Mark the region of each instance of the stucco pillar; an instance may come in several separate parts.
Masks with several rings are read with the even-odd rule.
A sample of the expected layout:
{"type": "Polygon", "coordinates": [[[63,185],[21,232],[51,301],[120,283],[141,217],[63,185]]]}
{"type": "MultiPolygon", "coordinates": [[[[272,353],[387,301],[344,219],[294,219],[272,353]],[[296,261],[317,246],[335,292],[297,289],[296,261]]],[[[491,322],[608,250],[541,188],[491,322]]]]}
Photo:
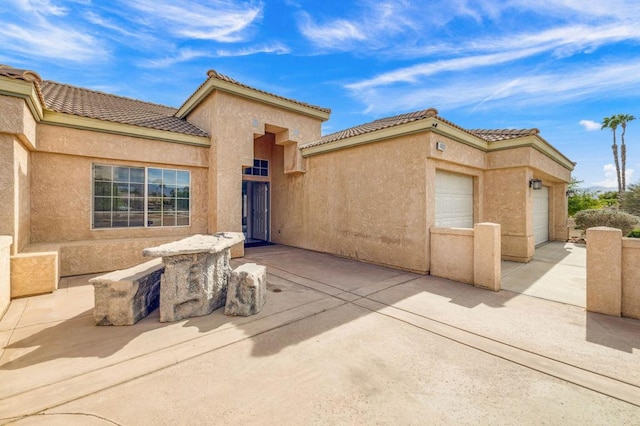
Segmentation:
{"type": "Polygon", "coordinates": [[[13,239],[9,236],[0,236],[0,320],[8,308],[10,303],[10,248],[13,239]]]}
{"type": "Polygon", "coordinates": [[[587,311],[616,316],[621,316],[622,298],[622,232],[618,229],[603,227],[588,228],[586,233],[587,247],[587,311]]]}
{"type": "Polygon", "coordinates": [[[14,239],[17,230],[16,221],[16,187],[14,167],[14,139],[12,135],[0,134],[0,191],[3,200],[0,204],[0,234],[10,236],[14,239]]]}
{"type": "Polygon", "coordinates": [[[485,288],[495,291],[500,291],[501,269],[501,225],[492,223],[478,223],[474,225],[474,258],[473,262],[474,266],[474,286],[485,288]]]}

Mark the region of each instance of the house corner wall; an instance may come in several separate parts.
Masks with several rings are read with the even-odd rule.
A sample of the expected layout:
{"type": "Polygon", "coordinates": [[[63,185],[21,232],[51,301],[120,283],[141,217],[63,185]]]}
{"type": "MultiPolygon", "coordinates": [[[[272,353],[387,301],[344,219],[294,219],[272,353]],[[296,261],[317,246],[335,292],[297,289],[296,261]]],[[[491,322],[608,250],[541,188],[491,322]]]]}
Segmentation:
{"type": "Polygon", "coordinates": [[[485,171],[484,188],[484,221],[500,224],[502,231],[501,240],[502,256],[503,260],[510,260],[520,262],[527,262],[533,258],[535,247],[531,214],[532,204],[529,186],[530,171],[523,167],[511,168],[489,170],[485,171]]]}

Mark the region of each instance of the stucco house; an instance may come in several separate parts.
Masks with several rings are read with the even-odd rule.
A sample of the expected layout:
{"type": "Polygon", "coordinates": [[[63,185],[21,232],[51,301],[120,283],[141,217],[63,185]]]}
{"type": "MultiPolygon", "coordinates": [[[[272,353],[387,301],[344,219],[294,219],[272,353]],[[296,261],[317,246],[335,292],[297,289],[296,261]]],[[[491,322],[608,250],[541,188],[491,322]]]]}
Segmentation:
{"type": "MultiPolygon", "coordinates": [[[[501,224],[502,259],[528,262],[541,242],[567,239],[566,190],[574,164],[541,137],[538,130],[467,130],[447,120],[433,108],[381,119],[322,137],[320,124],[329,119],[330,110],[252,88],[211,70],[202,85],[177,109],[44,80],[34,72],[0,65],[0,236],[10,236],[12,298],[53,290],[59,277],[125,268],[143,261],[141,249],[196,234],[224,231],[244,231],[248,242],[264,241],[300,247],[422,273],[430,273],[430,229],[437,227],[470,227],[479,221],[501,224]]],[[[234,247],[233,255],[242,256],[244,247],[234,247]]]]}

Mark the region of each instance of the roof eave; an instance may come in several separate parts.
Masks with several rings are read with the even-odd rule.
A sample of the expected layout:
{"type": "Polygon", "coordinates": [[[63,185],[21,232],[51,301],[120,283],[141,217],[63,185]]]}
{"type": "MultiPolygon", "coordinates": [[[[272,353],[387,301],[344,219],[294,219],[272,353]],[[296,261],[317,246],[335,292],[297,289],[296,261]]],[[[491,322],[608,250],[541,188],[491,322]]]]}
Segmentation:
{"type": "Polygon", "coordinates": [[[309,146],[301,148],[302,154],[305,157],[365,144],[377,142],[423,132],[431,131],[483,151],[487,151],[488,147],[488,143],[480,138],[475,136],[436,117],[428,117],[422,119],[346,138],[341,139],[323,144],[309,146]]]}
{"type": "Polygon", "coordinates": [[[570,171],[574,170],[576,163],[573,162],[561,153],[543,138],[537,135],[525,135],[527,136],[492,142],[488,145],[490,146],[489,151],[497,151],[522,147],[530,147],[538,151],[570,171]]]}
{"type": "Polygon", "coordinates": [[[58,112],[50,110],[45,110],[42,123],[58,126],[68,127],[83,130],[95,131],[120,135],[182,144],[202,146],[206,147],[210,146],[210,138],[205,136],[200,136],[150,128],[128,124],[113,122],[58,112]]]}
{"type": "Polygon", "coordinates": [[[184,118],[208,96],[212,92],[217,90],[255,101],[291,111],[324,121],[329,119],[330,113],[281,98],[253,89],[247,87],[239,86],[230,82],[224,81],[214,78],[209,78],[179,109],[176,113],[177,117],[184,118]]]}
{"type": "Polygon", "coordinates": [[[44,113],[44,109],[39,97],[34,83],[2,76],[0,76],[0,95],[5,95],[24,99],[33,116],[36,121],[42,120],[44,113]]]}

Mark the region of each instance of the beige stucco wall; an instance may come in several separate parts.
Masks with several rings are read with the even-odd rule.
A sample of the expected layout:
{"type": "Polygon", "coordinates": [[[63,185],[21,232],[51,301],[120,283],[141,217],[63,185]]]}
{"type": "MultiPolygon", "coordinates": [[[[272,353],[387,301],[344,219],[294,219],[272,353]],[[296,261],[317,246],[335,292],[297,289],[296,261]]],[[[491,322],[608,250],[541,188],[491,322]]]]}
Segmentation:
{"type": "Polygon", "coordinates": [[[620,229],[604,227],[596,227],[587,229],[587,311],[615,316],[621,316],[640,319],[640,240],[633,238],[623,238],[620,229]]]}
{"type": "Polygon", "coordinates": [[[305,175],[284,175],[279,153],[283,148],[276,146],[274,150],[274,172],[272,178],[272,241],[416,271],[427,272],[426,242],[428,238],[426,224],[425,148],[426,142],[424,136],[414,135],[400,140],[390,140],[308,157],[305,175]]]}
{"type": "Polygon", "coordinates": [[[470,284],[474,284],[474,233],[473,229],[440,228],[431,228],[430,232],[431,242],[431,249],[430,254],[431,262],[430,275],[437,276],[470,284]]]}
{"type": "Polygon", "coordinates": [[[517,168],[490,170],[486,171],[483,190],[484,208],[484,221],[501,224],[502,233],[501,245],[504,259],[525,262],[532,258],[534,250],[534,241],[532,219],[532,194],[528,184],[532,174],[527,168],[519,167],[517,168]]]}
{"type": "Polygon", "coordinates": [[[212,142],[209,166],[209,188],[208,192],[209,206],[208,220],[209,232],[228,231],[241,231],[241,201],[242,167],[252,165],[254,154],[254,138],[264,134],[270,126],[288,132],[289,138],[301,143],[314,140],[320,137],[321,129],[321,120],[290,111],[263,104],[223,92],[214,92],[189,114],[187,120],[212,133],[212,142]]]}
{"type": "Polygon", "coordinates": [[[640,239],[634,238],[623,238],[622,241],[622,299],[622,316],[638,319],[640,319],[640,239]]]}
{"type": "Polygon", "coordinates": [[[190,235],[207,232],[207,191],[209,146],[193,146],[42,124],[38,129],[39,150],[31,153],[31,245],[23,249],[29,252],[42,250],[43,245],[58,251],[60,258],[60,272],[61,276],[98,272],[128,267],[145,260],[140,254],[143,248],[178,239],[190,235]],[[92,166],[96,163],[101,164],[182,169],[191,171],[191,225],[186,227],[91,229],[92,203],[92,166]]]}
{"type": "Polygon", "coordinates": [[[179,144],[45,125],[37,131],[42,150],[32,153],[31,243],[35,243],[142,237],[183,236],[206,232],[206,200],[208,148],[179,144]],[[92,167],[94,163],[116,165],[169,168],[177,168],[191,171],[191,227],[98,229],[91,230],[92,188],[92,167]]]}
{"type": "Polygon", "coordinates": [[[12,237],[8,236],[0,236],[0,320],[8,308],[10,303],[11,290],[10,271],[10,249],[12,242],[12,237]]]}
{"type": "Polygon", "coordinates": [[[20,98],[0,95],[0,127],[0,133],[14,134],[20,138],[22,142],[32,149],[36,146],[36,122],[24,100],[20,98]]]}
{"type": "Polygon", "coordinates": [[[22,297],[52,292],[57,289],[59,278],[59,258],[57,250],[50,252],[22,253],[11,256],[11,298],[22,297]]]}

